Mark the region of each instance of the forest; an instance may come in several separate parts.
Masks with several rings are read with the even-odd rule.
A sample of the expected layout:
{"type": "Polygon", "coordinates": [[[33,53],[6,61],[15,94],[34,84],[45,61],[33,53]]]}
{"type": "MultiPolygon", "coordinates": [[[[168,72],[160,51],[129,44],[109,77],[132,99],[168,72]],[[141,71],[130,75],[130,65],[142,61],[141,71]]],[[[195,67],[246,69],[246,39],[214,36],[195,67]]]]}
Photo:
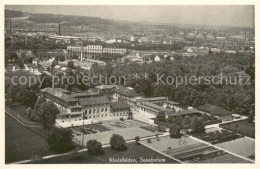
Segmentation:
{"type": "Polygon", "coordinates": [[[126,82],[126,86],[132,86],[138,93],[147,97],[154,96],[165,96],[170,100],[194,107],[197,107],[208,103],[222,107],[234,113],[243,114],[247,114],[251,113],[254,114],[255,96],[255,59],[254,54],[247,54],[243,53],[231,54],[222,53],[216,54],[211,53],[207,55],[201,56],[186,57],[182,56],[175,56],[173,61],[168,60],[159,62],[153,62],[149,64],[145,63],[141,65],[134,63],[122,64],[118,63],[113,66],[109,64],[104,67],[106,68],[94,67],[94,72],[97,74],[107,74],[107,76],[116,76],[116,77],[129,75],[137,73],[141,76],[137,80],[132,78],[132,76],[127,76],[126,82]],[[178,86],[174,85],[157,84],[157,74],[163,74],[166,76],[184,76],[188,77],[193,76],[218,76],[221,74],[233,79],[241,75],[243,83],[231,84],[223,82],[224,83],[213,83],[187,84],[178,86]],[[141,78],[146,72],[149,78],[147,79],[141,78]]]}

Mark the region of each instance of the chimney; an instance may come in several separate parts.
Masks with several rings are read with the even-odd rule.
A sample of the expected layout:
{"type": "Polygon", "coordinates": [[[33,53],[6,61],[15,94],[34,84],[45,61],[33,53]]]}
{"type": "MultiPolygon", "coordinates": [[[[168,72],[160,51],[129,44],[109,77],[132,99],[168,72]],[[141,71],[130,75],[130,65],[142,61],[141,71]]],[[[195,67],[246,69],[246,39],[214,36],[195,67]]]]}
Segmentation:
{"type": "Polygon", "coordinates": [[[58,32],[59,32],[58,35],[61,35],[61,25],[59,23],[58,27],[59,25],[58,32]]]}
{"type": "Polygon", "coordinates": [[[83,60],[83,44],[82,44],[80,57],[80,62],[84,61],[83,60]]]}
{"type": "Polygon", "coordinates": [[[54,92],[54,81],[52,81],[52,89],[54,92]]]}
{"type": "Polygon", "coordinates": [[[11,35],[12,32],[11,19],[9,21],[9,32],[11,35]]]}

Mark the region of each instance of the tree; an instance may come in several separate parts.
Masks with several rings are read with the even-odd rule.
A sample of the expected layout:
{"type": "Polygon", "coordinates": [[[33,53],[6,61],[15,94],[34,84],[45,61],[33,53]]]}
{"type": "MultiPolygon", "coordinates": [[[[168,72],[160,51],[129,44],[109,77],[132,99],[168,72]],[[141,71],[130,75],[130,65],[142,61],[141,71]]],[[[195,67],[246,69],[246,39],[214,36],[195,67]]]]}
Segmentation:
{"type": "Polygon", "coordinates": [[[126,114],[128,114],[128,119],[133,119],[133,115],[132,111],[130,111],[126,114]]]}
{"type": "Polygon", "coordinates": [[[165,112],[160,111],[160,113],[159,111],[156,117],[157,121],[166,122],[166,117],[165,112]]]}
{"type": "Polygon", "coordinates": [[[250,112],[248,118],[248,122],[251,123],[254,121],[254,117],[252,113],[253,112],[250,112]]]}
{"type": "Polygon", "coordinates": [[[74,66],[74,62],[72,61],[68,61],[67,66],[69,68],[73,69],[74,66]]]}
{"type": "Polygon", "coordinates": [[[27,106],[32,108],[32,106],[33,108],[37,100],[37,96],[36,96],[35,92],[31,91],[26,91],[23,96],[23,103],[27,106]]]}
{"type": "Polygon", "coordinates": [[[196,133],[204,133],[205,131],[204,123],[203,122],[201,118],[196,118],[196,115],[193,120],[193,132],[196,133]]]}
{"type": "Polygon", "coordinates": [[[183,127],[183,122],[182,124],[183,118],[181,116],[177,115],[173,120],[173,125],[174,123],[177,127],[178,126],[179,129],[182,129],[183,127]]]}
{"type": "Polygon", "coordinates": [[[87,150],[88,148],[88,153],[95,155],[100,155],[104,153],[103,149],[102,148],[102,144],[96,140],[94,138],[93,140],[89,140],[86,144],[87,150]]]}
{"type": "Polygon", "coordinates": [[[47,142],[49,144],[50,150],[56,153],[64,153],[72,150],[75,149],[75,146],[72,140],[72,131],[70,129],[62,128],[53,128],[49,133],[48,135],[47,142]]]}
{"type": "Polygon", "coordinates": [[[43,128],[48,129],[50,129],[55,123],[55,121],[56,115],[60,113],[59,110],[56,105],[52,102],[47,102],[43,103],[40,107],[39,121],[40,121],[43,127],[43,128]]]}
{"type": "Polygon", "coordinates": [[[58,65],[58,63],[57,59],[54,59],[51,64],[51,66],[52,68],[57,65],[58,65]]]}
{"type": "Polygon", "coordinates": [[[185,117],[182,122],[183,124],[183,129],[190,129],[191,127],[191,118],[189,116],[185,116],[185,117]]]}
{"type": "Polygon", "coordinates": [[[8,89],[7,94],[8,98],[11,98],[13,102],[18,101],[18,97],[17,97],[20,90],[20,89],[19,85],[11,85],[8,89]]]}
{"type": "Polygon", "coordinates": [[[136,144],[139,144],[140,137],[138,136],[135,137],[136,144]]]}
{"type": "Polygon", "coordinates": [[[117,134],[113,134],[111,138],[110,137],[110,142],[111,148],[117,151],[123,151],[127,149],[126,145],[126,141],[125,140],[121,135],[117,134]]]}
{"type": "Polygon", "coordinates": [[[180,138],[181,136],[180,129],[178,125],[174,124],[173,124],[170,129],[169,131],[171,139],[172,138],[180,138]]]}
{"type": "Polygon", "coordinates": [[[35,108],[36,113],[39,113],[40,115],[40,109],[42,104],[46,102],[46,99],[45,98],[41,96],[41,97],[38,98],[34,108],[35,108]]]}

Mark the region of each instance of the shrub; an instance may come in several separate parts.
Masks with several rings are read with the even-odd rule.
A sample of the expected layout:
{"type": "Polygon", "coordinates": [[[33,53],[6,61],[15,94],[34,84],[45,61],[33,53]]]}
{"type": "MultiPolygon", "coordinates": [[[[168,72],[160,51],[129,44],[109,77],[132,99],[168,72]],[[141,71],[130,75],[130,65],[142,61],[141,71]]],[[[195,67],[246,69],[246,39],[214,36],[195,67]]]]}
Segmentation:
{"type": "Polygon", "coordinates": [[[94,140],[89,140],[86,144],[87,150],[88,148],[88,152],[89,154],[98,155],[103,154],[104,152],[102,148],[102,144],[96,140],[92,139],[94,140]]]}
{"type": "Polygon", "coordinates": [[[139,144],[140,137],[138,136],[135,137],[136,144],[139,144]]]}
{"type": "Polygon", "coordinates": [[[123,151],[127,149],[126,145],[126,141],[125,140],[121,135],[117,134],[113,134],[110,140],[110,142],[111,148],[117,151],[123,151]]]}

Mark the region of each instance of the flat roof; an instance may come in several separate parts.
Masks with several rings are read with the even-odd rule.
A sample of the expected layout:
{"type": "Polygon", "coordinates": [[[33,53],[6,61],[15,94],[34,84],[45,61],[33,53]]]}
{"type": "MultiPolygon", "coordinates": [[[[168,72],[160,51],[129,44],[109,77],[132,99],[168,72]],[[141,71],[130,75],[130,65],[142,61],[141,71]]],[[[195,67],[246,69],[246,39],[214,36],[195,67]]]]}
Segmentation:
{"type": "Polygon", "coordinates": [[[199,109],[199,110],[207,112],[213,115],[221,116],[228,115],[232,115],[232,112],[229,111],[221,107],[209,104],[205,104],[207,105],[203,105],[196,108],[199,109]]]}

